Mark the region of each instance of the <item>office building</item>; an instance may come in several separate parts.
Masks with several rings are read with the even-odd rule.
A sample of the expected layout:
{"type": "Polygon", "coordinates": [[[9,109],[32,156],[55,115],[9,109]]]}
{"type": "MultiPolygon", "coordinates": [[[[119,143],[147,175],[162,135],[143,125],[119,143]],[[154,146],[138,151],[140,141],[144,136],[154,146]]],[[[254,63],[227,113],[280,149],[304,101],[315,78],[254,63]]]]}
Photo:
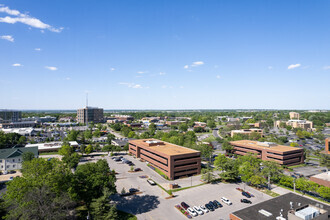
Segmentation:
{"type": "Polygon", "coordinates": [[[235,141],[228,142],[233,146],[235,154],[240,155],[245,155],[249,153],[256,154],[259,159],[266,160],[271,160],[276,162],[282,165],[290,166],[299,164],[304,163],[304,151],[300,148],[281,145],[274,143],[266,142],[262,142],[247,140],[241,140],[235,141]]]}
{"type": "Polygon", "coordinates": [[[324,151],[319,152],[330,156],[330,138],[326,138],[325,141],[325,147],[324,151]]]}
{"type": "MultiPolygon", "coordinates": [[[[32,144],[28,144],[24,147],[27,148],[34,148],[36,147],[38,152],[55,152],[59,150],[62,147],[63,143],[64,142],[59,141],[57,142],[50,142],[44,143],[32,144]]],[[[80,145],[75,141],[69,141],[70,146],[76,148],[80,145]]]]}
{"type": "Polygon", "coordinates": [[[304,120],[289,120],[287,121],[275,121],[275,127],[276,127],[280,128],[281,124],[281,123],[285,123],[287,126],[291,126],[293,128],[301,128],[305,130],[313,130],[313,123],[312,121],[304,120]]]}
{"type": "Polygon", "coordinates": [[[89,122],[98,123],[102,123],[103,121],[103,110],[102,108],[88,107],[84,107],[86,108],[78,109],[77,112],[77,122],[80,123],[86,124],[89,122]]]}
{"type": "Polygon", "coordinates": [[[146,161],[154,167],[160,170],[170,179],[176,179],[181,177],[190,176],[197,174],[200,174],[201,168],[201,152],[188,148],[169,143],[162,141],[154,139],[140,139],[138,140],[129,140],[129,152],[133,155],[146,161]]]}
{"type": "Polygon", "coordinates": [[[28,148],[22,147],[24,148],[16,148],[0,149],[0,170],[3,171],[17,170],[23,168],[21,167],[22,163],[22,156],[24,152],[32,152],[35,156],[37,159],[38,155],[38,148],[36,147],[32,147],[28,148]]]}
{"type": "Polygon", "coordinates": [[[326,187],[329,187],[330,189],[330,171],[326,172],[325,172],[315,175],[311,176],[310,179],[312,181],[320,185],[322,185],[326,187]]]}
{"type": "Polygon", "coordinates": [[[0,110],[0,123],[8,123],[21,121],[22,117],[21,116],[21,111],[7,110],[0,110]]]}
{"type": "Polygon", "coordinates": [[[261,135],[259,136],[263,136],[263,130],[261,129],[256,129],[250,128],[252,129],[248,129],[232,130],[231,132],[231,136],[232,138],[235,134],[239,134],[248,135],[250,136],[253,133],[257,133],[261,135]]]}
{"type": "Polygon", "coordinates": [[[285,194],[263,202],[256,204],[232,213],[228,216],[230,220],[268,220],[272,219],[281,220],[328,220],[330,216],[329,217],[330,208],[329,206],[314,200],[290,192],[290,193],[285,194]]]}
{"type": "Polygon", "coordinates": [[[296,112],[291,112],[289,113],[290,119],[298,119],[299,121],[300,114],[296,112]]]}

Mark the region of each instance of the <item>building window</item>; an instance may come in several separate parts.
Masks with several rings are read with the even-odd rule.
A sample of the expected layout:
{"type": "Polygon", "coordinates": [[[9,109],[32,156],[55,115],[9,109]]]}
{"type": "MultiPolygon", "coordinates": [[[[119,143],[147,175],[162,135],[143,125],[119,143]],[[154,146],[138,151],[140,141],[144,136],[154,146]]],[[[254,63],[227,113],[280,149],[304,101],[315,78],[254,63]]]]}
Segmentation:
{"type": "Polygon", "coordinates": [[[15,168],[15,165],[13,165],[13,168],[15,168]]]}
{"type": "Polygon", "coordinates": [[[3,168],[3,165],[1,165],[1,168],[3,168]]]}
{"type": "Polygon", "coordinates": [[[11,165],[7,165],[7,168],[11,167],[9,166],[11,165]]]}
{"type": "Polygon", "coordinates": [[[15,162],[15,159],[13,159],[13,162],[15,162]]]}
{"type": "Polygon", "coordinates": [[[20,162],[20,159],[17,160],[20,162]]]}
{"type": "Polygon", "coordinates": [[[2,160],[0,160],[0,163],[2,163],[2,160]]]}

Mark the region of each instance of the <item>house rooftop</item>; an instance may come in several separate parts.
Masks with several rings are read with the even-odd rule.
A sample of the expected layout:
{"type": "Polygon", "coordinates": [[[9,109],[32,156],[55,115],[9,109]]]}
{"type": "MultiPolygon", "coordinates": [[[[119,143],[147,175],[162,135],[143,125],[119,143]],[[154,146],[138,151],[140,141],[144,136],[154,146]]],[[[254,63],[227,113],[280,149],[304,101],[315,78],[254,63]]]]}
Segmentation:
{"type": "Polygon", "coordinates": [[[249,140],[241,140],[237,141],[231,141],[230,143],[234,145],[249,147],[251,147],[255,149],[270,149],[274,151],[283,152],[291,151],[300,150],[300,148],[287,146],[281,145],[275,144],[277,143],[267,142],[261,142],[249,140]]]}
{"type": "Polygon", "coordinates": [[[167,155],[171,156],[183,154],[195,153],[199,152],[199,151],[184,147],[173,144],[159,140],[155,139],[139,139],[137,140],[130,140],[129,143],[137,145],[154,150],[167,155]]]}
{"type": "Polygon", "coordinates": [[[38,155],[38,147],[33,147],[27,148],[24,147],[20,148],[13,148],[1,149],[0,152],[0,159],[5,159],[14,157],[18,157],[22,155],[25,152],[31,152],[35,155],[38,155]]]}

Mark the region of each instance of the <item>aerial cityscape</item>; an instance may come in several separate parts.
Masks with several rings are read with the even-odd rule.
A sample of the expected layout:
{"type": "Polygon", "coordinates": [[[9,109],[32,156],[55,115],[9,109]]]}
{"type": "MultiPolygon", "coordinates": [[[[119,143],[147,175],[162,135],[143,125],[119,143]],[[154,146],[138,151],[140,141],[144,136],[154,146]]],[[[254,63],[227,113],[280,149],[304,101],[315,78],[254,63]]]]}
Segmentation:
{"type": "Polygon", "coordinates": [[[330,220],[330,40],[330,1],[267,1],[263,0],[237,1],[202,0],[190,1],[152,1],[148,0],[96,1],[81,1],[1,0],[0,6],[0,219],[29,219],[162,220],[198,219],[245,220],[330,220]]]}

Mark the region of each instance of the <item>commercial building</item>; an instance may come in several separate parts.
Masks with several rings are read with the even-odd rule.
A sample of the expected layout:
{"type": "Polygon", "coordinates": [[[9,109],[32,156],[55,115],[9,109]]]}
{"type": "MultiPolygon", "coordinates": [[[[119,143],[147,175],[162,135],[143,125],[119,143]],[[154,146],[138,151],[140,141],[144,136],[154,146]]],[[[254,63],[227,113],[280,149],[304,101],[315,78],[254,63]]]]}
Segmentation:
{"type": "Polygon", "coordinates": [[[325,141],[325,147],[324,151],[321,151],[321,153],[325,154],[330,156],[330,138],[326,138],[325,141]]]}
{"type": "Polygon", "coordinates": [[[300,148],[281,145],[274,143],[266,142],[262,142],[247,140],[241,140],[237,141],[231,141],[230,143],[234,149],[234,153],[238,155],[245,155],[249,153],[257,154],[257,157],[263,160],[271,160],[276,162],[282,165],[290,166],[299,164],[304,163],[304,151],[300,148]]]}
{"type": "Polygon", "coordinates": [[[269,200],[248,207],[232,213],[229,216],[230,220],[268,220],[272,219],[281,220],[329,220],[330,207],[324,204],[308,198],[298,195],[294,193],[288,193],[269,200]]]}
{"type": "Polygon", "coordinates": [[[21,116],[21,111],[9,110],[0,110],[0,123],[8,123],[21,121],[22,117],[21,116]]]}
{"type": "Polygon", "coordinates": [[[16,148],[0,149],[0,170],[3,171],[7,171],[21,169],[22,160],[22,156],[24,152],[32,152],[35,156],[37,159],[38,155],[38,148],[36,147],[27,148],[23,147],[24,148],[16,148]]]}
{"type": "MultiPolygon", "coordinates": [[[[57,151],[62,147],[63,143],[64,142],[59,141],[57,142],[40,143],[38,144],[28,144],[24,147],[27,148],[34,148],[36,147],[38,152],[52,152],[57,151]]],[[[70,146],[77,148],[80,145],[75,141],[69,141],[70,146]]]]}
{"type": "Polygon", "coordinates": [[[185,121],[166,121],[166,125],[172,126],[173,125],[179,125],[183,123],[185,123],[185,121]]]}
{"type": "Polygon", "coordinates": [[[300,114],[296,112],[291,112],[289,113],[290,119],[298,119],[299,121],[300,114]]]}
{"type": "Polygon", "coordinates": [[[196,174],[200,174],[201,168],[201,153],[198,151],[184,147],[162,141],[154,139],[141,139],[137,140],[129,140],[129,152],[138,158],[140,158],[150,163],[151,165],[160,170],[170,179],[176,179],[181,177],[194,175],[196,174]]]}
{"type": "Polygon", "coordinates": [[[261,135],[259,136],[263,136],[263,130],[261,129],[256,129],[250,128],[252,129],[248,129],[232,130],[231,132],[231,136],[232,138],[235,134],[239,134],[248,135],[250,136],[253,133],[257,133],[261,135]]]}
{"type": "Polygon", "coordinates": [[[104,122],[103,121],[103,110],[102,108],[88,107],[87,105],[87,107],[80,109],[77,110],[77,122],[79,123],[83,123],[85,124],[89,122],[98,123],[104,122]]]}
{"type": "Polygon", "coordinates": [[[281,124],[281,123],[285,123],[287,126],[291,126],[293,128],[301,128],[307,130],[313,130],[313,123],[312,121],[304,120],[289,120],[287,121],[275,121],[275,127],[276,127],[280,128],[281,124]]]}
{"type": "Polygon", "coordinates": [[[326,187],[329,187],[330,189],[330,171],[326,172],[324,172],[310,177],[310,180],[320,185],[322,185],[326,187]]]}

